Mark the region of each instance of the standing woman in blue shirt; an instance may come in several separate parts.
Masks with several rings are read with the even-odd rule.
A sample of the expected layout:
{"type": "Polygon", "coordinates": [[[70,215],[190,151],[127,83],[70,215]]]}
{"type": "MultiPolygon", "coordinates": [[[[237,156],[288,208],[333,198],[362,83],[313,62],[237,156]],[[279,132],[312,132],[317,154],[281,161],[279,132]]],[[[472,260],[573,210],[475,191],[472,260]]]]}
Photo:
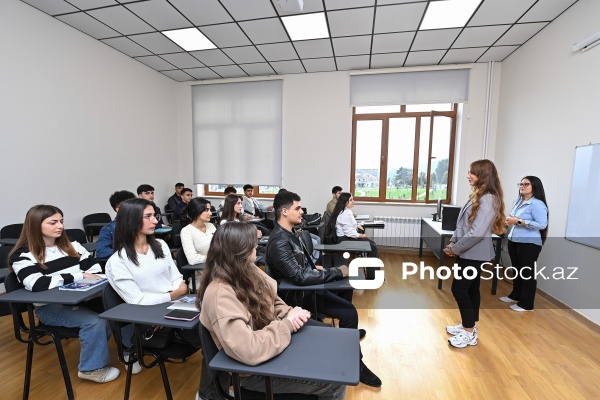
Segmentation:
{"type": "Polygon", "coordinates": [[[512,265],[518,272],[513,282],[513,291],[508,295],[499,299],[506,303],[518,302],[513,304],[509,307],[515,311],[532,311],[534,307],[534,301],[537,284],[534,273],[534,267],[547,236],[548,222],[548,209],[542,182],[537,176],[525,176],[519,184],[519,197],[514,203],[511,213],[506,219],[506,223],[509,227],[508,242],[508,250],[512,265]]]}

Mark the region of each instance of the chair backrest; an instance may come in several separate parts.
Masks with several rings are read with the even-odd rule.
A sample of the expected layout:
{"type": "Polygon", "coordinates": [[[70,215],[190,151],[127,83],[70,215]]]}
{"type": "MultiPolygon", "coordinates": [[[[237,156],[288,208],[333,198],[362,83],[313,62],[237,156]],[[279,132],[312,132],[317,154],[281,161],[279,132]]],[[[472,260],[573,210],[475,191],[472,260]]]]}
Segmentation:
{"type": "MultiPolygon", "coordinates": [[[[203,356],[205,358],[207,366],[216,355],[219,351],[209,331],[204,327],[202,323],[199,323],[199,330],[203,356]]],[[[208,367],[208,372],[211,379],[215,379],[219,372],[208,367]]]]}
{"type": "Polygon", "coordinates": [[[326,209],[322,216],[322,224],[323,224],[319,229],[319,236],[321,240],[322,241],[320,242],[325,244],[325,239],[324,241],[325,235],[325,231],[327,226],[329,222],[330,216],[326,209]]]}
{"type": "Polygon", "coordinates": [[[1,228],[0,231],[0,238],[5,238],[18,239],[20,236],[21,232],[23,228],[23,223],[18,223],[20,224],[13,224],[7,225],[1,228]]]}
{"type": "MultiPolygon", "coordinates": [[[[27,307],[25,303],[11,303],[11,309],[13,317],[15,328],[15,332],[20,331],[28,331],[28,329],[25,325],[22,315],[23,312],[27,311],[27,307]]],[[[7,293],[8,293],[24,288],[23,284],[19,281],[14,270],[6,276],[4,283],[5,289],[7,293]]]]}
{"type": "Polygon", "coordinates": [[[82,221],[83,225],[91,223],[104,223],[104,222],[108,223],[112,221],[111,216],[107,213],[93,213],[95,214],[91,214],[84,216],[82,221]]]}
{"type": "Polygon", "coordinates": [[[88,242],[87,237],[85,233],[82,229],[74,228],[72,229],[66,229],[65,231],[70,241],[76,241],[80,243],[86,243],[88,242]]]}
{"type": "Polygon", "coordinates": [[[179,248],[176,253],[176,257],[175,259],[177,266],[178,269],[185,265],[188,265],[189,263],[186,256],[184,251],[183,248],[179,248]]]}
{"type": "Polygon", "coordinates": [[[8,268],[8,256],[10,252],[13,248],[13,246],[0,246],[0,269],[3,268],[8,268]]]}

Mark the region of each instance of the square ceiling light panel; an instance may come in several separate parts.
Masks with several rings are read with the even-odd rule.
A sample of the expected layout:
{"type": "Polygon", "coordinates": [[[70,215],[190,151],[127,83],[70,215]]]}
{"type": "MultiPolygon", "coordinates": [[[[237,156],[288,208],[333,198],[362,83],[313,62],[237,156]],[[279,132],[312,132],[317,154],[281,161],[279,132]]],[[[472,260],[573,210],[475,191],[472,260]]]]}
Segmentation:
{"type": "Polygon", "coordinates": [[[217,47],[196,28],[189,28],[185,29],[168,31],[163,31],[162,33],[185,50],[188,51],[194,51],[211,49],[215,49],[217,47]]]}
{"type": "Polygon", "coordinates": [[[446,0],[440,1],[430,2],[420,27],[421,30],[439,29],[461,27],[465,26],[481,2],[481,0],[446,0]]]}
{"type": "Polygon", "coordinates": [[[329,33],[324,13],[314,13],[312,14],[307,14],[281,17],[281,18],[292,41],[328,38],[329,37],[329,33]]]}

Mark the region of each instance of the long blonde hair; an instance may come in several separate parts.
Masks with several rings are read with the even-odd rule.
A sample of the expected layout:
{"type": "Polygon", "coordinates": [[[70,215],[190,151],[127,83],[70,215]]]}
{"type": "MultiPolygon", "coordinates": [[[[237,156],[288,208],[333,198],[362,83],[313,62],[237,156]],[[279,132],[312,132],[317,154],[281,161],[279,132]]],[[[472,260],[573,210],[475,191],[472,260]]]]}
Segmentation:
{"type": "Polygon", "coordinates": [[[472,202],[471,212],[468,218],[469,225],[471,226],[477,215],[481,197],[486,194],[490,194],[494,197],[496,216],[492,224],[492,232],[498,235],[505,233],[505,209],[503,192],[499,177],[495,165],[489,160],[483,159],[471,163],[470,168],[470,173],[477,176],[478,180],[472,188],[470,197],[472,202]]]}

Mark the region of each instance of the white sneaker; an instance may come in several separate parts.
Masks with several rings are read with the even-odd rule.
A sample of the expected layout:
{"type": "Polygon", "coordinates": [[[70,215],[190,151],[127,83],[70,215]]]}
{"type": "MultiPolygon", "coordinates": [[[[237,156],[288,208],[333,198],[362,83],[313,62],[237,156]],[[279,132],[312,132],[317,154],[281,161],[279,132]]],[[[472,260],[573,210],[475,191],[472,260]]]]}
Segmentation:
{"type": "Polygon", "coordinates": [[[500,297],[499,300],[506,303],[513,303],[518,301],[516,300],[514,300],[507,296],[503,296],[505,297],[500,297]]]}
{"type": "Polygon", "coordinates": [[[117,368],[108,366],[103,368],[93,371],[86,372],[78,371],[78,378],[85,379],[101,383],[109,382],[115,380],[120,374],[120,370],[117,368]]]}
{"type": "Polygon", "coordinates": [[[473,333],[467,331],[462,329],[458,334],[449,339],[448,338],[448,343],[454,347],[461,348],[467,347],[469,345],[473,346],[477,344],[477,339],[478,339],[476,330],[474,329],[473,333]]]}
{"type": "MultiPolygon", "coordinates": [[[[142,367],[139,361],[132,365],[132,374],[137,374],[141,372],[142,371],[142,367]]],[[[130,355],[126,354],[124,356],[125,361],[128,362],[129,360],[129,356],[130,355]]]]}
{"type": "Polygon", "coordinates": [[[521,308],[521,307],[516,304],[512,304],[511,306],[510,304],[510,309],[515,310],[513,311],[524,312],[530,312],[534,310],[529,310],[521,308]]]}
{"type": "MultiPolygon", "coordinates": [[[[452,335],[456,335],[461,332],[460,331],[464,329],[461,323],[460,325],[451,326],[447,326],[446,329],[447,333],[451,334],[452,335]]],[[[474,326],[473,332],[476,338],[478,338],[477,326],[474,326]]]]}

